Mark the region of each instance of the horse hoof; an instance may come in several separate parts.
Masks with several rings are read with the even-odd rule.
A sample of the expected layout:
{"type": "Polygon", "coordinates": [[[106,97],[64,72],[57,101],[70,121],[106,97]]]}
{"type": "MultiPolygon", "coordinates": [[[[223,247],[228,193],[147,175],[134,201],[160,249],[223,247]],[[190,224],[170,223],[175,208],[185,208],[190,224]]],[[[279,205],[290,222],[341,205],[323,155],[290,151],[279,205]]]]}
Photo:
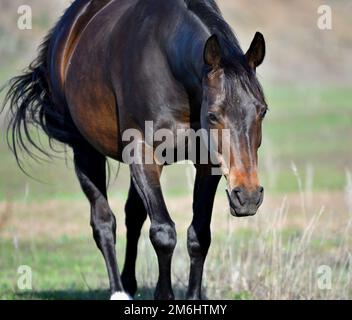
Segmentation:
{"type": "Polygon", "coordinates": [[[129,296],[133,298],[135,295],[137,291],[137,284],[136,280],[134,276],[129,276],[122,273],[121,278],[124,290],[129,296]]]}
{"type": "Polygon", "coordinates": [[[116,292],[111,296],[110,300],[132,300],[132,299],[129,295],[124,292],[116,292]]]}

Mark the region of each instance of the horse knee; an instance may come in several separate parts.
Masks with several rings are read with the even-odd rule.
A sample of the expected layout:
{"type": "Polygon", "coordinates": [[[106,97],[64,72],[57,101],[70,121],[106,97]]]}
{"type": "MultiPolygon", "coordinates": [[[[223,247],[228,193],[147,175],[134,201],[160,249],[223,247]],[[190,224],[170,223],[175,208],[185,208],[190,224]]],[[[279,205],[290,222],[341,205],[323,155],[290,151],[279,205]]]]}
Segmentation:
{"type": "Polygon", "coordinates": [[[210,229],[205,230],[205,229],[200,232],[197,233],[194,228],[192,224],[188,229],[188,231],[187,236],[188,234],[187,246],[189,254],[192,257],[196,257],[200,256],[202,257],[206,256],[207,253],[210,246],[211,240],[210,229]]]}
{"type": "Polygon", "coordinates": [[[150,231],[150,238],[153,245],[157,252],[160,252],[164,254],[172,254],[176,245],[177,238],[176,233],[175,226],[170,224],[152,224],[150,231]]]}

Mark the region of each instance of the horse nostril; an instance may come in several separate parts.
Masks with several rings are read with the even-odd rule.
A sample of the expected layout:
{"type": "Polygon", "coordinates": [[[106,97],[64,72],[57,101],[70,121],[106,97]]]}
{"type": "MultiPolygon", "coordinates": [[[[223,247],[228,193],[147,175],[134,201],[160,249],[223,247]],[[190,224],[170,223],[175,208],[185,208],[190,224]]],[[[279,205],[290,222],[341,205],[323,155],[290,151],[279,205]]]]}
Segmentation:
{"type": "Polygon", "coordinates": [[[232,192],[234,196],[235,197],[236,197],[242,207],[244,205],[243,192],[241,189],[242,188],[237,187],[235,188],[234,188],[232,192]]]}
{"type": "Polygon", "coordinates": [[[234,193],[240,193],[241,191],[242,190],[238,187],[235,187],[233,190],[234,193]]]}
{"type": "Polygon", "coordinates": [[[259,188],[258,186],[257,193],[258,196],[257,205],[260,205],[263,199],[264,188],[261,185],[259,188]]]}

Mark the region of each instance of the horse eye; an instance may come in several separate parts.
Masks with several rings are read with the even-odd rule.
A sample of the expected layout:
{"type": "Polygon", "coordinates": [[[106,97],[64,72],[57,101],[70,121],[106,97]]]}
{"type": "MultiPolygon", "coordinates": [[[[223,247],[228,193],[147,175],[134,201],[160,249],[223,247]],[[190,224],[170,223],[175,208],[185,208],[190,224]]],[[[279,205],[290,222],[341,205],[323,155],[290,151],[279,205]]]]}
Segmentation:
{"type": "Polygon", "coordinates": [[[208,115],[208,121],[212,123],[216,123],[218,120],[218,119],[217,115],[211,112],[209,112],[208,115]]]}
{"type": "Polygon", "coordinates": [[[260,113],[260,115],[259,115],[261,119],[264,119],[267,113],[268,109],[269,108],[267,108],[263,109],[260,113]]]}

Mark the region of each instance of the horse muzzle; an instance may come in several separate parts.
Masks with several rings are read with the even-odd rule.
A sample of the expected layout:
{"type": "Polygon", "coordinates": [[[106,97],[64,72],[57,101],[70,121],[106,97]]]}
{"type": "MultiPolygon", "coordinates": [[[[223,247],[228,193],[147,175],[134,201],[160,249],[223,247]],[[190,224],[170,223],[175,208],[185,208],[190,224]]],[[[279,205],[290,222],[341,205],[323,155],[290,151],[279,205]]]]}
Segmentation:
{"type": "Polygon", "coordinates": [[[250,191],[242,187],[237,187],[232,190],[231,193],[226,189],[226,193],[229,201],[230,209],[231,214],[236,217],[242,217],[251,216],[255,215],[258,209],[263,202],[264,192],[264,188],[260,186],[254,190],[250,191]]]}

